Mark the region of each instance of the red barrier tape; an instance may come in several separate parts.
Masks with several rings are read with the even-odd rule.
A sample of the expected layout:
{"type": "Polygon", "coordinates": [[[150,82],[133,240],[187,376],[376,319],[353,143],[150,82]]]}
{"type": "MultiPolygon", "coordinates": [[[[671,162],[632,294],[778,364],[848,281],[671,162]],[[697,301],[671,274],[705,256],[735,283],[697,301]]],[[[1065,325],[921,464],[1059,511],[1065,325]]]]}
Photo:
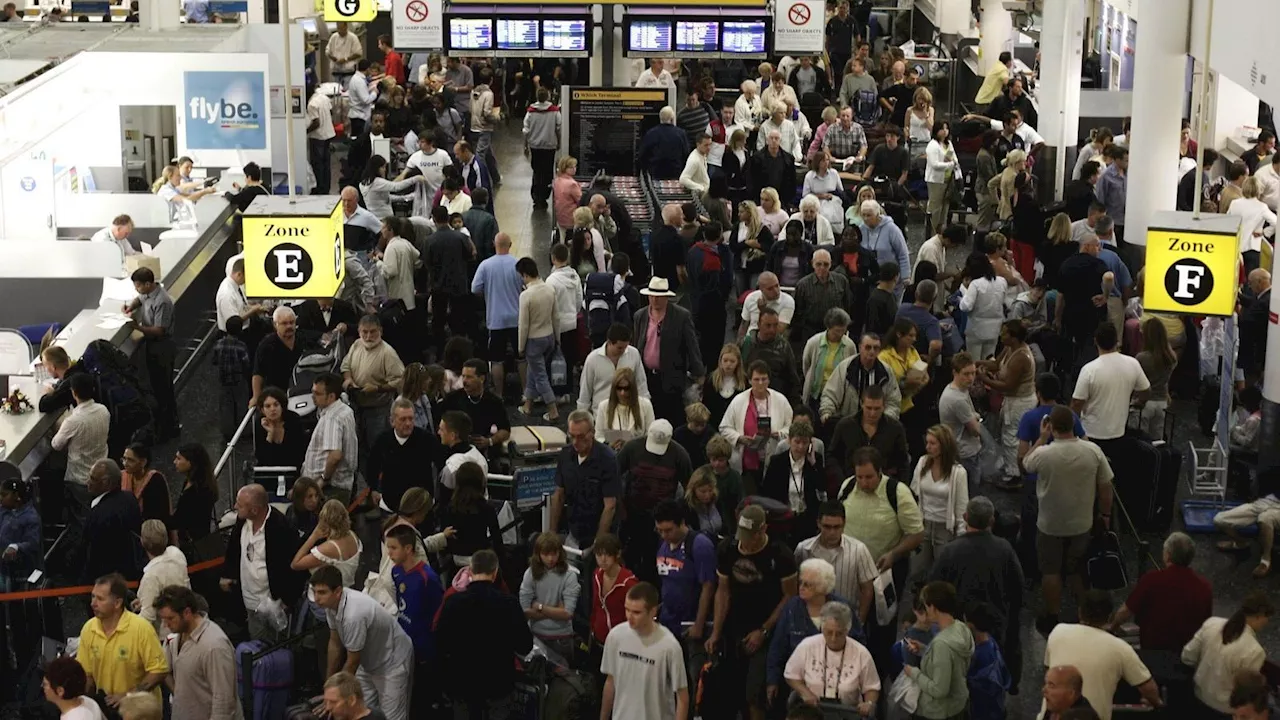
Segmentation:
{"type": "MultiPolygon", "coordinates": [[[[43,590],[0,593],[0,602],[6,602],[90,594],[93,588],[92,584],[43,590]]],[[[189,566],[187,570],[189,575],[222,566],[226,558],[215,558],[189,566]]],[[[348,513],[355,512],[369,497],[371,492],[370,488],[364,488],[348,508],[348,513]]],[[[136,589],[139,585],[135,580],[127,583],[129,589],[136,589]]]]}

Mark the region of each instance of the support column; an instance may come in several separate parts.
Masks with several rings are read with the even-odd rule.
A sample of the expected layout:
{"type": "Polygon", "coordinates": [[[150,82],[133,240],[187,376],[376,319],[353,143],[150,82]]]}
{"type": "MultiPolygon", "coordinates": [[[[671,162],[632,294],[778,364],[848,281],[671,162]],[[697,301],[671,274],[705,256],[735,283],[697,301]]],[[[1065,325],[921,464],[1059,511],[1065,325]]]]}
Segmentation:
{"type": "Polygon", "coordinates": [[[1045,155],[1050,171],[1041,177],[1049,183],[1055,200],[1060,200],[1074,162],[1079,139],[1079,119],[1081,68],[1084,38],[1084,0],[1046,0],[1043,8],[1040,82],[1037,94],[1040,126],[1036,129],[1045,140],[1045,155]]]}
{"type": "MultiPolygon", "coordinates": [[[[1280,322],[1276,322],[1280,315],[1280,296],[1277,289],[1273,289],[1270,295],[1270,321],[1268,327],[1266,346],[1266,360],[1264,365],[1262,390],[1263,394],[1262,419],[1260,430],[1259,469],[1268,469],[1280,465],[1280,322]]],[[[1273,258],[1272,277],[1274,282],[1280,272],[1280,253],[1273,258]]]]}
{"type": "Polygon", "coordinates": [[[139,17],[140,25],[149,31],[156,32],[175,29],[180,26],[181,8],[180,3],[172,2],[162,2],[155,1],[139,3],[139,17]]]}
{"type": "Polygon", "coordinates": [[[1160,0],[1159,8],[1151,7],[1152,12],[1142,14],[1136,53],[1132,101],[1132,133],[1128,140],[1129,158],[1125,228],[1125,243],[1145,246],[1149,220],[1154,212],[1176,210],[1178,154],[1176,150],[1179,141],[1188,51],[1190,0],[1160,0]]]}
{"type": "Polygon", "coordinates": [[[980,50],[980,71],[983,75],[998,61],[999,55],[1007,50],[1012,51],[1011,43],[1013,35],[1013,21],[1011,13],[1004,8],[1004,0],[982,0],[980,50]]]}

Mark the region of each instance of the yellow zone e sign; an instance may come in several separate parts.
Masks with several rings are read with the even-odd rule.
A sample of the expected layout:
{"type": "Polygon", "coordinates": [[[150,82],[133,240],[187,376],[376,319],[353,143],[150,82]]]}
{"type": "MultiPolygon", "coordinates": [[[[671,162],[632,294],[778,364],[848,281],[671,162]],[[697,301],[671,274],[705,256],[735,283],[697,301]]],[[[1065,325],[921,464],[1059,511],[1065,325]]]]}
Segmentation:
{"type": "Polygon", "coordinates": [[[336,295],[345,276],[344,255],[344,228],[341,203],[337,203],[330,216],[242,216],[243,227],[246,296],[257,298],[330,298],[336,295]]]}
{"type": "Polygon", "coordinates": [[[368,22],[376,19],[378,10],[377,0],[324,0],[324,20],[328,22],[368,22]]]}
{"type": "Polygon", "coordinates": [[[1231,316],[1235,309],[1239,280],[1239,259],[1238,236],[1234,234],[1210,233],[1150,227],[1147,234],[1144,277],[1143,304],[1145,310],[1196,315],[1231,316]]]}

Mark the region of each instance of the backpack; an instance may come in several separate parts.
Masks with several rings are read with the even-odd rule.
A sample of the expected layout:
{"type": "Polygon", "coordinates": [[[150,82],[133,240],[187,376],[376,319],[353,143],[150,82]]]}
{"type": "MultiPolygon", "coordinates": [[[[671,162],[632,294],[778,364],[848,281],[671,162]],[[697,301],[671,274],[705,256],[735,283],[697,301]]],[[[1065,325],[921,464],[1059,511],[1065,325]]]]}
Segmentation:
{"type": "Polygon", "coordinates": [[[851,105],[854,111],[854,120],[860,124],[866,125],[875,123],[879,117],[880,113],[879,97],[877,93],[867,90],[862,90],[855,93],[851,101],[851,105]]]}
{"type": "Polygon", "coordinates": [[[621,309],[623,305],[620,301],[620,295],[615,290],[616,274],[611,272],[592,272],[587,275],[584,291],[584,297],[587,310],[587,323],[588,333],[606,333],[610,325],[616,322],[630,324],[631,319],[626,311],[621,309]],[[608,308],[591,307],[595,301],[603,301],[608,308]]]}
{"type": "Polygon", "coordinates": [[[86,347],[79,364],[94,377],[98,384],[98,398],[111,414],[113,429],[131,433],[145,426],[151,419],[151,411],[134,367],[128,356],[115,345],[103,338],[92,342],[86,347]]]}
{"type": "Polygon", "coordinates": [[[744,508],[753,505],[759,506],[765,511],[766,519],[766,524],[770,530],[785,535],[790,535],[795,525],[797,518],[796,514],[789,505],[769,497],[757,495],[744,497],[737,509],[736,516],[740,516],[744,508]]]}
{"type": "MultiPolygon", "coordinates": [[[[896,515],[898,511],[898,496],[897,491],[899,482],[896,478],[888,477],[883,481],[886,483],[886,498],[891,508],[896,515]]],[[[837,500],[843,504],[856,487],[856,480],[850,478],[842,489],[837,500]]]]}
{"type": "Polygon", "coordinates": [[[1104,590],[1117,590],[1127,587],[1128,583],[1124,560],[1120,550],[1118,535],[1114,532],[1104,532],[1093,539],[1086,565],[1086,575],[1091,587],[1104,590]]]}

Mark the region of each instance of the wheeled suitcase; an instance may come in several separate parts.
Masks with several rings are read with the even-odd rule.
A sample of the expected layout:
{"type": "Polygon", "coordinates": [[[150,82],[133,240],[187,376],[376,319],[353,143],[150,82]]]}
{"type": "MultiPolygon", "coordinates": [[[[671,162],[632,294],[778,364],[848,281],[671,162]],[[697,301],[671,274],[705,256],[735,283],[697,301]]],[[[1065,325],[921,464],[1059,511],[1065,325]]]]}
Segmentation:
{"type": "Polygon", "coordinates": [[[554,426],[529,426],[512,426],[509,443],[510,453],[515,467],[552,463],[559,452],[568,442],[564,431],[554,426]]]}
{"type": "MultiPolygon", "coordinates": [[[[294,679],[292,651],[286,647],[274,651],[254,663],[252,675],[254,710],[252,720],[285,720],[294,679]]],[[[266,646],[262,641],[252,640],[238,644],[235,649],[238,688],[243,696],[242,656],[246,653],[255,654],[262,651],[266,646]]]]}
{"type": "Polygon", "coordinates": [[[1150,503],[1145,510],[1146,522],[1134,521],[1144,526],[1139,529],[1148,532],[1166,533],[1170,530],[1175,512],[1177,490],[1183,463],[1183,453],[1170,443],[1158,440],[1153,445],[1159,456],[1159,463],[1156,483],[1151,494],[1150,503]]]}
{"type": "Polygon", "coordinates": [[[1150,523],[1149,515],[1160,475],[1160,454],[1149,440],[1140,432],[1130,429],[1122,438],[1106,442],[1104,450],[1112,468],[1115,497],[1122,509],[1113,511],[1113,522],[1118,522],[1127,517],[1140,532],[1150,523]]]}

